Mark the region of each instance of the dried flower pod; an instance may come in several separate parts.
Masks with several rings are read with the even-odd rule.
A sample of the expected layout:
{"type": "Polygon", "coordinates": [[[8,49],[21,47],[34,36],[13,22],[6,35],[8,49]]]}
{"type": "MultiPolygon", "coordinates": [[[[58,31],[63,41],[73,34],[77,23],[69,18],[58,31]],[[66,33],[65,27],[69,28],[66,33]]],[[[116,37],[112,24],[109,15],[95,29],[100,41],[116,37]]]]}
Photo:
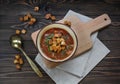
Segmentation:
{"type": "Polygon", "coordinates": [[[23,19],[25,18],[21,17],[18,19],[22,22],[25,20],[23,19]]]}
{"type": "Polygon", "coordinates": [[[51,18],[51,20],[55,21],[56,19],[56,17],[54,16],[49,17],[51,18]]]}
{"type": "Polygon", "coordinates": [[[20,34],[20,30],[18,28],[15,33],[18,35],[20,34]]]}
{"type": "Polygon", "coordinates": [[[37,5],[35,8],[34,6],[34,11],[37,12],[39,11],[39,7],[37,5]]]}
{"type": "Polygon", "coordinates": [[[26,34],[27,30],[26,32],[26,29],[22,29],[21,32],[22,34],[26,34]]]}
{"type": "Polygon", "coordinates": [[[14,62],[14,64],[19,64],[19,60],[15,59],[14,62]]]}
{"type": "Polygon", "coordinates": [[[16,64],[16,68],[17,70],[21,70],[21,68],[20,64],[16,64]]]}
{"type": "Polygon", "coordinates": [[[45,17],[46,19],[50,19],[51,15],[50,13],[46,14],[45,17]]]}
{"type": "Polygon", "coordinates": [[[19,59],[19,64],[23,65],[22,64],[24,63],[22,58],[19,59]]]}

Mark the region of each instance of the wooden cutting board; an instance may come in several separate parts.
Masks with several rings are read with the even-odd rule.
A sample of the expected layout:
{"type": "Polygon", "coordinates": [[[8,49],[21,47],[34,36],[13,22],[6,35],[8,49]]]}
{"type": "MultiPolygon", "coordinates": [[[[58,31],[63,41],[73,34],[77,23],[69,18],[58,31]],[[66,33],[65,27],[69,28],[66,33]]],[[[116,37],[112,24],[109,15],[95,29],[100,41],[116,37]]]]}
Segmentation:
{"type": "MultiPolygon", "coordinates": [[[[77,36],[78,42],[78,46],[76,51],[74,55],[71,59],[78,56],[79,55],[83,53],[93,47],[91,46],[93,45],[92,42],[90,35],[94,32],[100,29],[105,28],[105,26],[109,25],[111,22],[111,21],[108,15],[106,14],[104,14],[100,16],[94,19],[93,19],[86,23],[84,23],[81,21],[80,20],[77,16],[73,16],[73,15],[66,17],[66,18],[59,21],[56,23],[64,23],[65,20],[66,22],[66,20],[71,22],[71,28],[73,29],[77,36]]],[[[48,60],[44,58],[43,59],[44,61],[46,66],[49,68],[53,68],[62,63],[63,62],[53,62],[48,60]]],[[[39,30],[35,32],[33,32],[31,36],[36,46],[36,39],[37,35],[40,30],[39,30]]]]}

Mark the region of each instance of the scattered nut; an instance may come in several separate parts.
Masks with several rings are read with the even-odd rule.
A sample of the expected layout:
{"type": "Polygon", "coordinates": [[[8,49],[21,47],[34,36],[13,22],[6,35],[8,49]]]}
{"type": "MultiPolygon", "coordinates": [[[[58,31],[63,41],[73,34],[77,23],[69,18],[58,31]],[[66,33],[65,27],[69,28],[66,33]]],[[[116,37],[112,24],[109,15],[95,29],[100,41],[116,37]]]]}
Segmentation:
{"type": "Polygon", "coordinates": [[[22,29],[21,32],[22,34],[26,34],[27,31],[24,29],[22,29]]]}
{"type": "Polygon", "coordinates": [[[31,21],[28,22],[29,25],[33,25],[34,23],[31,21]]]}
{"type": "Polygon", "coordinates": [[[16,34],[20,35],[18,34],[20,34],[20,30],[18,29],[16,30],[16,34]]]}
{"type": "Polygon", "coordinates": [[[24,16],[24,21],[27,21],[29,19],[27,15],[24,16]]]}
{"type": "Polygon", "coordinates": [[[24,63],[22,58],[19,59],[19,64],[23,65],[22,64],[24,63]]]}
{"type": "Polygon", "coordinates": [[[21,68],[20,64],[16,64],[16,69],[21,70],[21,68]]]}
{"type": "MultiPolygon", "coordinates": [[[[35,18],[29,13],[28,13],[22,17],[18,18],[21,19],[19,20],[23,22],[27,21],[28,23],[28,25],[32,25],[36,22],[36,18],[35,18]]],[[[39,7],[35,7],[35,10],[39,10],[39,7]]]]}
{"type": "Polygon", "coordinates": [[[64,21],[64,24],[70,27],[71,26],[71,22],[69,21],[64,21]]]}
{"type": "Polygon", "coordinates": [[[39,7],[37,5],[35,8],[34,6],[34,11],[37,12],[39,11],[39,7]]]}
{"type": "Polygon", "coordinates": [[[22,22],[25,20],[23,19],[25,18],[21,17],[18,19],[22,22]]]}
{"type": "Polygon", "coordinates": [[[19,64],[19,62],[16,58],[14,61],[14,64],[19,64]]]}
{"type": "Polygon", "coordinates": [[[50,19],[51,15],[50,13],[46,14],[45,17],[46,19],[50,19]]]}
{"type": "Polygon", "coordinates": [[[36,22],[36,18],[31,18],[30,21],[34,23],[36,22]]]}
{"type": "Polygon", "coordinates": [[[28,16],[28,18],[32,18],[32,15],[29,13],[28,12],[26,16],[28,16]]]}
{"type": "Polygon", "coordinates": [[[54,16],[49,17],[51,18],[51,20],[55,21],[56,19],[56,17],[54,16]]]}
{"type": "Polygon", "coordinates": [[[21,58],[22,57],[18,54],[16,54],[15,56],[15,60],[16,58],[17,60],[21,58]]]}
{"type": "Polygon", "coordinates": [[[19,54],[17,54],[16,56],[15,54],[14,64],[16,64],[16,69],[20,70],[22,66],[20,65],[23,65],[24,61],[23,60],[19,54]]]}

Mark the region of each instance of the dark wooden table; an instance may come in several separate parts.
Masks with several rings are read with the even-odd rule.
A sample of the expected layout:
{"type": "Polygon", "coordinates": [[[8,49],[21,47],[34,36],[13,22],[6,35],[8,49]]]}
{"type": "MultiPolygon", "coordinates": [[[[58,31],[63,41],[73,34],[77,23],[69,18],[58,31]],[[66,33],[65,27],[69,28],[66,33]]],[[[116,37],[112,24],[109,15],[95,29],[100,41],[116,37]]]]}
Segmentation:
{"type": "MultiPolygon", "coordinates": [[[[69,0],[64,3],[55,5],[56,4],[52,3],[48,6],[46,7],[50,8],[47,10],[54,15],[55,15],[58,20],[62,18],[67,13],[69,9],[73,9],[72,10],[90,17],[94,18],[104,13],[110,14],[109,15],[112,20],[112,24],[107,27],[107,28],[100,31],[98,37],[111,51],[92,71],[79,83],[82,84],[120,84],[120,10],[119,3],[106,3],[105,1],[101,0],[84,0],[76,0],[70,4],[69,0]]],[[[19,17],[26,14],[28,12],[32,13],[33,16],[39,21],[46,22],[44,23],[49,23],[50,21],[44,19],[44,14],[47,12],[43,9],[45,8],[41,9],[39,13],[34,12],[32,7],[24,5],[16,4],[15,3],[16,0],[12,0],[13,2],[14,3],[8,2],[10,0],[0,0],[0,84],[55,84],[53,80],[38,66],[39,68],[42,72],[44,76],[43,78],[39,78],[33,71],[24,57],[23,54],[18,51],[17,51],[10,46],[9,41],[9,37],[13,34],[15,34],[15,29],[11,28],[12,25],[23,24],[19,21],[19,17]],[[17,53],[21,54],[24,60],[24,64],[21,71],[17,70],[16,69],[14,63],[13,64],[14,57],[17,53]]],[[[23,37],[24,43],[24,49],[33,61],[38,52],[34,45],[30,35],[30,33],[38,29],[34,28],[27,28],[27,34],[23,35],[20,35],[23,37]]]]}

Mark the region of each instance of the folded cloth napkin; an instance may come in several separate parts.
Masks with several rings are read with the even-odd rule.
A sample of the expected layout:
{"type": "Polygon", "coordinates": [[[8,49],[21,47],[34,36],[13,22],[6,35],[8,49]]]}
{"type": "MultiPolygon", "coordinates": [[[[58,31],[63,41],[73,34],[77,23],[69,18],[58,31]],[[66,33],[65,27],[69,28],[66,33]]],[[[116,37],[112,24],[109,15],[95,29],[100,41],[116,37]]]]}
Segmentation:
{"type": "MultiPolygon", "coordinates": [[[[35,59],[35,60],[44,70],[57,84],[76,84],[82,80],[97,64],[110,52],[109,49],[106,48],[103,43],[99,41],[100,40],[96,38],[97,34],[98,33],[96,33],[91,36],[91,37],[94,43],[93,48],[89,51],[74,59],[68,61],[60,65],[55,68],[51,69],[47,68],[44,63],[41,56],[40,55],[40,54],[37,55],[35,59]]],[[[74,12],[71,9],[66,15],[65,17],[71,14],[75,14],[74,15],[78,16],[78,17],[81,21],[86,22],[90,20],[91,18],[88,17],[74,12]]]]}

